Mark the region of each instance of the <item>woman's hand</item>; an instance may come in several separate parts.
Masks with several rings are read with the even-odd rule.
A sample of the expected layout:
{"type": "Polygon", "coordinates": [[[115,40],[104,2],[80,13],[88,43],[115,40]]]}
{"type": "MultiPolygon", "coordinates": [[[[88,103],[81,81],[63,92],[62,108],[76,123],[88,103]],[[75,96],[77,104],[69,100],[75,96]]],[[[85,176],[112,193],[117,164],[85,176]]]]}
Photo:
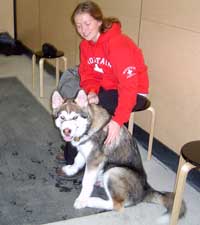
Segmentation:
{"type": "Polygon", "coordinates": [[[99,103],[99,99],[97,94],[93,92],[89,92],[88,97],[88,101],[90,104],[95,103],[93,104],[98,104],[99,103]]]}
{"type": "Polygon", "coordinates": [[[116,122],[113,120],[112,120],[108,123],[107,127],[108,125],[108,134],[106,139],[105,142],[106,145],[111,144],[118,136],[119,138],[120,129],[120,125],[116,122]]]}

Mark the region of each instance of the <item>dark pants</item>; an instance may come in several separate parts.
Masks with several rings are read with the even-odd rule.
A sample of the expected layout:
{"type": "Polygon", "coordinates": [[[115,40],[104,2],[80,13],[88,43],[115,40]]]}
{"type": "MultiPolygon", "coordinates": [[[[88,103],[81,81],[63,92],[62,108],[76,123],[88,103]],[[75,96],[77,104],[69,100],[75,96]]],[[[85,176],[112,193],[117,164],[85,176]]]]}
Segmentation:
{"type": "MultiPolygon", "coordinates": [[[[113,115],[118,104],[118,94],[117,90],[109,90],[107,91],[102,88],[101,88],[98,95],[99,99],[99,104],[104,108],[112,115],[113,115]]],[[[137,97],[136,104],[132,111],[132,112],[137,111],[142,108],[143,108],[146,103],[146,98],[143,96],[138,94],[137,97]]]]}
{"type": "MultiPolygon", "coordinates": [[[[117,106],[118,102],[118,94],[117,90],[109,90],[107,91],[102,88],[101,88],[98,95],[99,99],[99,104],[104,108],[112,115],[113,115],[117,106]]],[[[65,149],[64,150],[64,154],[66,161],[67,164],[73,164],[75,156],[76,156],[77,152],[76,148],[71,145],[71,143],[66,143],[65,149]]],[[[136,111],[144,106],[146,102],[145,98],[141,95],[137,95],[137,101],[135,106],[132,111],[136,111]]],[[[125,124],[126,126],[128,125],[126,124],[125,124]]]]}

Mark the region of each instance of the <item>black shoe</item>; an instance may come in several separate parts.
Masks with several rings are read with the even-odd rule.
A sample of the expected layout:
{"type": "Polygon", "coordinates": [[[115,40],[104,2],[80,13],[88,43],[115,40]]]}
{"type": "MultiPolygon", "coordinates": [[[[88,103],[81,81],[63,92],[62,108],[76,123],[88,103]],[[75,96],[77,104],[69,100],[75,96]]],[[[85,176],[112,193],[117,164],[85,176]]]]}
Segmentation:
{"type": "Polygon", "coordinates": [[[61,152],[56,155],[56,160],[62,163],[66,162],[64,155],[64,152],[61,152]]]}

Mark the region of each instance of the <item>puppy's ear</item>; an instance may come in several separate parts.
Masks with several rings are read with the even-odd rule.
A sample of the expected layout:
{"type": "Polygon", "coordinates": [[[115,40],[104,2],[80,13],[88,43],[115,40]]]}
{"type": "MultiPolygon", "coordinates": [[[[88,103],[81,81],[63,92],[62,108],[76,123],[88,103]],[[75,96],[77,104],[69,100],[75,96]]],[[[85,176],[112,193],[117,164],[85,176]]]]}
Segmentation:
{"type": "Polygon", "coordinates": [[[87,95],[85,91],[81,89],[78,93],[76,99],[75,97],[75,102],[81,107],[87,107],[88,105],[88,100],[87,95]]]}
{"type": "Polygon", "coordinates": [[[52,95],[52,102],[51,100],[52,105],[52,109],[54,110],[58,108],[63,104],[64,100],[61,95],[60,95],[58,91],[54,91],[52,95]]]}

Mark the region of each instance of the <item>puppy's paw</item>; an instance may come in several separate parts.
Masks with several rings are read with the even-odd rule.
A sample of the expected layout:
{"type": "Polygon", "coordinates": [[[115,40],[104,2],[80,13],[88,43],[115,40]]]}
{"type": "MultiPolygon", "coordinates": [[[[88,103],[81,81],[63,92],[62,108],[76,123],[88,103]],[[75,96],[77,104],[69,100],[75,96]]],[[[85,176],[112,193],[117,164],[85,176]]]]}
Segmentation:
{"type": "Polygon", "coordinates": [[[78,209],[85,208],[87,205],[87,199],[85,198],[79,198],[79,197],[75,200],[74,204],[74,208],[78,209]]]}
{"type": "Polygon", "coordinates": [[[76,174],[77,174],[77,173],[79,170],[79,168],[73,165],[67,165],[62,167],[62,171],[68,176],[72,176],[76,174]]]}

